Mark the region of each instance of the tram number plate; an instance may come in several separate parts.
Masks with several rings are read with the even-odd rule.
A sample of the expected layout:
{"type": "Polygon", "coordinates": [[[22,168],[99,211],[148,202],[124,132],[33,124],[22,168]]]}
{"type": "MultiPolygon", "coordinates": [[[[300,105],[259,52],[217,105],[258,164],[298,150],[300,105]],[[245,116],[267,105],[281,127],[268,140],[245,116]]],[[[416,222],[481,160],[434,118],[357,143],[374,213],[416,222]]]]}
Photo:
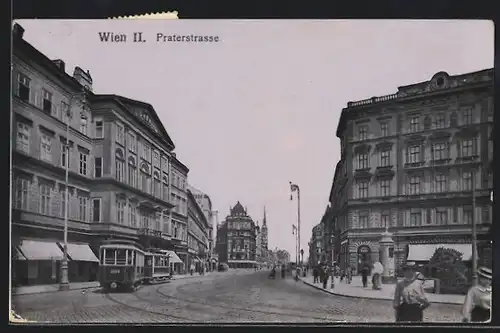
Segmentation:
{"type": "Polygon", "coordinates": [[[110,272],[112,274],[119,274],[120,272],[120,270],[118,269],[111,269],[110,272]]]}

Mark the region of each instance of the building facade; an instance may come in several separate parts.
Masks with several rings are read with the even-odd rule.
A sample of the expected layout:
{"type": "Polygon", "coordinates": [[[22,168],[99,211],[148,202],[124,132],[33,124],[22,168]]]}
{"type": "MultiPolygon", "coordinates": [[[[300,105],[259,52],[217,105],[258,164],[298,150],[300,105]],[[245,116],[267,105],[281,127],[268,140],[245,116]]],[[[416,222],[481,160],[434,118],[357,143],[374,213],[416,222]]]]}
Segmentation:
{"type": "Polygon", "coordinates": [[[325,255],[323,241],[324,243],[323,227],[323,223],[319,223],[313,227],[312,232],[311,238],[309,244],[309,258],[308,260],[310,265],[313,266],[320,264],[321,262],[325,262],[325,255]]]}
{"type": "Polygon", "coordinates": [[[213,209],[212,202],[210,196],[198,189],[192,186],[187,185],[189,190],[190,190],[204,214],[209,226],[208,229],[208,253],[207,251],[209,266],[209,270],[216,270],[217,264],[217,259],[215,255],[214,228],[215,221],[214,219],[215,215],[215,211],[213,209]]]}
{"type": "Polygon", "coordinates": [[[428,81],[400,87],[395,94],[349,103],[342,112],[337,131],[341,144],[341,159],[336,168],[330,199],[340,235],[337,242],[340,247],[342,266],[352,265],[357,271],[364,262],[373,262],[379,259],[379,239],[386,228],[393,234],[394,248],[390,250],[390,258],[395,261],[396,270],[407,260],[422,262],[428,261],[436,248],[445,244],[462,252],[464,261],[471,258],[471,224],[476,221],[478,235],[486,233],[491,222],[492,213],[489,196],[493,185],[492,157],[493,153],[492,129],[493,123],[493,69],[460,75],[451,76],[444,72],[437,73],[428,81]],[[476,201],[472,200],[474,190],[476,201]]]}
{"type": "Polygon", "coordinates": [[[236,205],[230,209],[230,213],[222,224],[218,230],[217,241],[217,248],[219,261],[227,263],[230,268],[249,268],[257,266],[256,257],[256,244],[255,223],[238,200],[236,205]]]}
{"type": "MultiPolygon", "coordinates": [[[[171,173],[172,164],[178,163],[173,152],[175,146],[151,105],[116,95],[100,95],[92,92],[92,79],[89,72],[76,67],[73,76],[67,75],[63,61],[49,59],[24,40],[22,27],[15,25],[13,33],[13,59],[12,136],[12,237],[14,262],[13,269],[18,284],[49,284],[59,282],[66,200],[65,171],[68,165],[68,246],[70,282],[96,280],[98,260],[95,255],[101,243],[109,239],[132,240],[146,248],[151,247],[173,250],[177,240],[172,231],[171,173]]],[[[185,167],[181,169],[186,178],[188,171],[185,167]]]]}
{"type": "Polygon", "coordinates": [[[175,152],[172,156],[171,171],[171,194],[170,192],[171,203],[175,206],[172,210],[171,226],[172,228],[172,239],[176,242],[174,243],[175,251],[183,262],[183,265],[177,266],[176,265],[177,273],[186,273],[190,267],[189,257],[197,254],[194,250],[188,248],[188,216],[187,193],[187,180],[189,169],[177,158],[175,152]]]}
{"type": "Polygon", "coordinates": [[[188,264],[190,268],[194,266],[194,270],[199,273],[202,269],[206,271],[209,267],[209,232],[210,226],[202,209],[194,196],[190,190],[187,190],[188,204],[188,236],[187,240],[188,246],[188,253],[194,253],[188,256],[188,264]]]}

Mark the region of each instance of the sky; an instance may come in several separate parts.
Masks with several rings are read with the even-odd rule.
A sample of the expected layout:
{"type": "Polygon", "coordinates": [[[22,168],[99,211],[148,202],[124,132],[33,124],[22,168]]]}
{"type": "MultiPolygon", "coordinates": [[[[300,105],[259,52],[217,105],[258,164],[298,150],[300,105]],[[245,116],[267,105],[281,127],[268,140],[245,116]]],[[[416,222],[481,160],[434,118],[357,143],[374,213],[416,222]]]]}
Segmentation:
{"type": "Polygon", "coordinates": [[[297,200],[290,201],[289,180],[299,185],[301,192],[301,245],[306,259],[312,227],[319,222],[326,208],[336,165],[340,157],[340,144],[335,135],[340,114],[348,102],[397,92],[398,86],[429,80],[436,72],[443,71],[455,75],[494,67],[494,27],[492,22],[476,20],[433,21],[373,20],[314,21],[306,20],[115,20],[88,21],[20,20],[26,40],[51,59],[62,59],[66,64],[66,71],[71,75],[75,65],[91,72],[94,93],[120,95],[152,104],[176,146],[177,157],[189,167],[188,183],[210,195],[220,223],[229,213],[229,208],[240,201],[253,219],[261,224],[265,205],[269,232],[269,248],[283,248],[295,255],[295,237],[292,233],[292,224],[297,224],[297,200]],[[157,33],[165,34],[219,36],[218,43],[156,42],[157,33]],[[99,32],[125,33],[129,36],[126,43],[100,42],[99,32]],[[132,32],[143,32],[144,43],[132,43],[132,32]]]}

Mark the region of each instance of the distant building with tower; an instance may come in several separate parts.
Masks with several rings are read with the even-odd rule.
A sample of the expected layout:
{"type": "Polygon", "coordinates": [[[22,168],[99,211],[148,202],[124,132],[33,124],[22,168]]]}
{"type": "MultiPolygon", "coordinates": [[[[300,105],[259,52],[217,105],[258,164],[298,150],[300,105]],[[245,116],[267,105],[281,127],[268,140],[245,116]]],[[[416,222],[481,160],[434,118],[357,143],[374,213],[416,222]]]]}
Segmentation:
{"type": "Polygon", "coordinates": [[[228,264],[230,268],[247,268],[256,267],[257,263],[256,258],[256,224],[248,214],[246,210],[238,200],[236,205],[230,209],[230,213],[226,218],[217,231],[217,240],[216,249],[218,256],[219,262],[228,264]]]}

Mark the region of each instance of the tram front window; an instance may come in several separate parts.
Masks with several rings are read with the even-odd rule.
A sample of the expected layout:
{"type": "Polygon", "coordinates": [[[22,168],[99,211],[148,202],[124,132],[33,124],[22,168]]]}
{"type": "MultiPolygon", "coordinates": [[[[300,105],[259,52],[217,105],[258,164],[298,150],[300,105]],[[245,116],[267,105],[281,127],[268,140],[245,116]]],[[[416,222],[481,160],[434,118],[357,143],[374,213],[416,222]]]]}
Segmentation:
{"type": "Polygon", "coordinates": [[[116,260],[116,264],[119,265],[125,265],[126,263],[126,251],[128,250],[123,249],[119,249],[115,251],[117,251],[116,260]]]}
{"type": "Polygon", "coordinates": [[[113,249],[106,248],[105,251],[105,258],[104,263],[107,265],[114,265],[115,263],[115,250],[113,249]]]}
{"type": "Polygon", "coordinates": [[[133,263],[134,251],[132,250],[126,250],[128,251],[127,255],[128,253],[127,261],[127,265],[133,265],[133,263]]]}

